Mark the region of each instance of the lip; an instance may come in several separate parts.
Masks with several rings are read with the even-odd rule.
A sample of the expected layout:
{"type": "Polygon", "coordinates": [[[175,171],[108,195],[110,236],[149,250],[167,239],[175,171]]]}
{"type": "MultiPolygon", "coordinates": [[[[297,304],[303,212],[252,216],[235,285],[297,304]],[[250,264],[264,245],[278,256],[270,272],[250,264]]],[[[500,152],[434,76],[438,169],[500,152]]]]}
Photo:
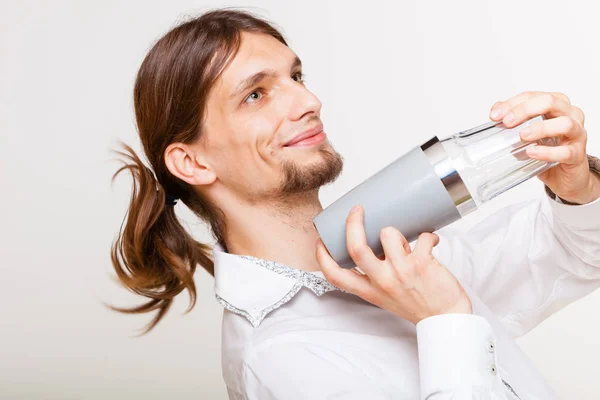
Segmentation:
{"type": "Polygon", "coordinates": [[[283,146],[290,146],[316,135],[322,132],[323,130],[323,124],[319,124],[314,127],[310,129],[309,129],[293,138],[293,139],[285,143],[283,146]]]}

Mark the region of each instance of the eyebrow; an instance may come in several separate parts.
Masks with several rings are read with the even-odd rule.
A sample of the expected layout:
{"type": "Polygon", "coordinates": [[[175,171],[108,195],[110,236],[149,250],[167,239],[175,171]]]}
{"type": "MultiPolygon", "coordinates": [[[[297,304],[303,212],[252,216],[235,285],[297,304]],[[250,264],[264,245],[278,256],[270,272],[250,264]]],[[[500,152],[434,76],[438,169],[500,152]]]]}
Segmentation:
{"type": "MultiPolygon", "coordinates": [[[[229,98],[232,99],[236,97],[243,92],[254,86],[264,79],[268,77],[273,77],[277,76],[277,72],[271,69],[264,69],[242,80],[237,86],[233,93],[229,98]]],[[[302,63],[298,56],[295,56],[290,69],[292,70],[298,67],[302,67],[302,63]]]]}

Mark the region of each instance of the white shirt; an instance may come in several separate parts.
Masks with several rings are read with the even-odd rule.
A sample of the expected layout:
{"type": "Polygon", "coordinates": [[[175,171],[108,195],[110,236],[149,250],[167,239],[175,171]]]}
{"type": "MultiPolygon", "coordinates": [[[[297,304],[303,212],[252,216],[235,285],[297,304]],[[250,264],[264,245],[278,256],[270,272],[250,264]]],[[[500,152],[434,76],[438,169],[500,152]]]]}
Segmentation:
{"type": "Polygon", "coordinates": [[[433,255],[455,275],[471,299],[474,314],[452,314],[429,317],[415,325],[331,285],[320,272],[306,272],[277,263],[248,256],[228,254],[217,244],[214,248],[216,299],[225,307],[222,324],[222,374],[231,399],[265,400],[326,399],[455,399],[556,399],[557,395],[514,341],[557,310],[600,287],[600,199],[585,205],[566,205],[548,196],[511,205],[489,216],[465,233],[446,227],[437,231],[441,241],[433,250],[433,255]]]}

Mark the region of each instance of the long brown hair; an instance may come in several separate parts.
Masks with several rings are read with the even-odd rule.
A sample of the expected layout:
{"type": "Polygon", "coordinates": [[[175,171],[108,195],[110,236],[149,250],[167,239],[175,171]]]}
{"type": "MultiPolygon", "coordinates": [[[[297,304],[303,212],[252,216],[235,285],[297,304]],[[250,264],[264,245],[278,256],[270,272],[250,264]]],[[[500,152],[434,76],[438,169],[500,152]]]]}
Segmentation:
{"type": "Polygon", "coordinates": [[[203,133],[203,120],[208,94],[222,72],[236,55],[240,45],[242,32],[265,33],[287,45],[281,33],[269,22],[248,12],[234,9],[216,9],[180,23],[159,39],[147,53],[137,74],[134,87],[134,105],[138,134],[150,167],[146,166],[130,147],[122,143],[124,150],[118,151],[124,164],[113,176],[113,181],[119,173],[126,170],[132,174],[133,182],[130,204],[117,238],[111,247],[111,260],[120,282],[128,289],[149,299],[140,305],[130,308],[109,307],[123,313],[136,313],[157,312],[144,331],[148,332],[157,324],[171,307],[174,297],[186,288],[191,298],[187,312],[194,307],[197,298],[193,275],[198,264],[214,277],[212,246],[197,241],[186,231],[177,218],[174,207],[166,204],[166,193],[178,198],[202,220],[209,224],[214,237],[224,248],[224,219],[221,210],[194,191],[193,187],[172,175],[164,163],[164,152],[173,142],[190,143],[197,141],[203,133]]]}

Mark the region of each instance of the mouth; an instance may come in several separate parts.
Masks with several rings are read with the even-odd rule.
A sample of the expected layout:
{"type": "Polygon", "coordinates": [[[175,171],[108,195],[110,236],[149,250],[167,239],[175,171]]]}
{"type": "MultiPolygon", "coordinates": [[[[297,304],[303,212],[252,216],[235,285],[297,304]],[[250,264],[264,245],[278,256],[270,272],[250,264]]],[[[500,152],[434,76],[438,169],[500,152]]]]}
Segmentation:
{"type": "Polygon", "coordinates": [[[319,143],[325,140],[326,136],[325,132],[323,130],[323,124],[318,124],[318,125],[298,135],[291,140],[285,143],[282,147],[291,147],[308,146],[319,143]]]}

